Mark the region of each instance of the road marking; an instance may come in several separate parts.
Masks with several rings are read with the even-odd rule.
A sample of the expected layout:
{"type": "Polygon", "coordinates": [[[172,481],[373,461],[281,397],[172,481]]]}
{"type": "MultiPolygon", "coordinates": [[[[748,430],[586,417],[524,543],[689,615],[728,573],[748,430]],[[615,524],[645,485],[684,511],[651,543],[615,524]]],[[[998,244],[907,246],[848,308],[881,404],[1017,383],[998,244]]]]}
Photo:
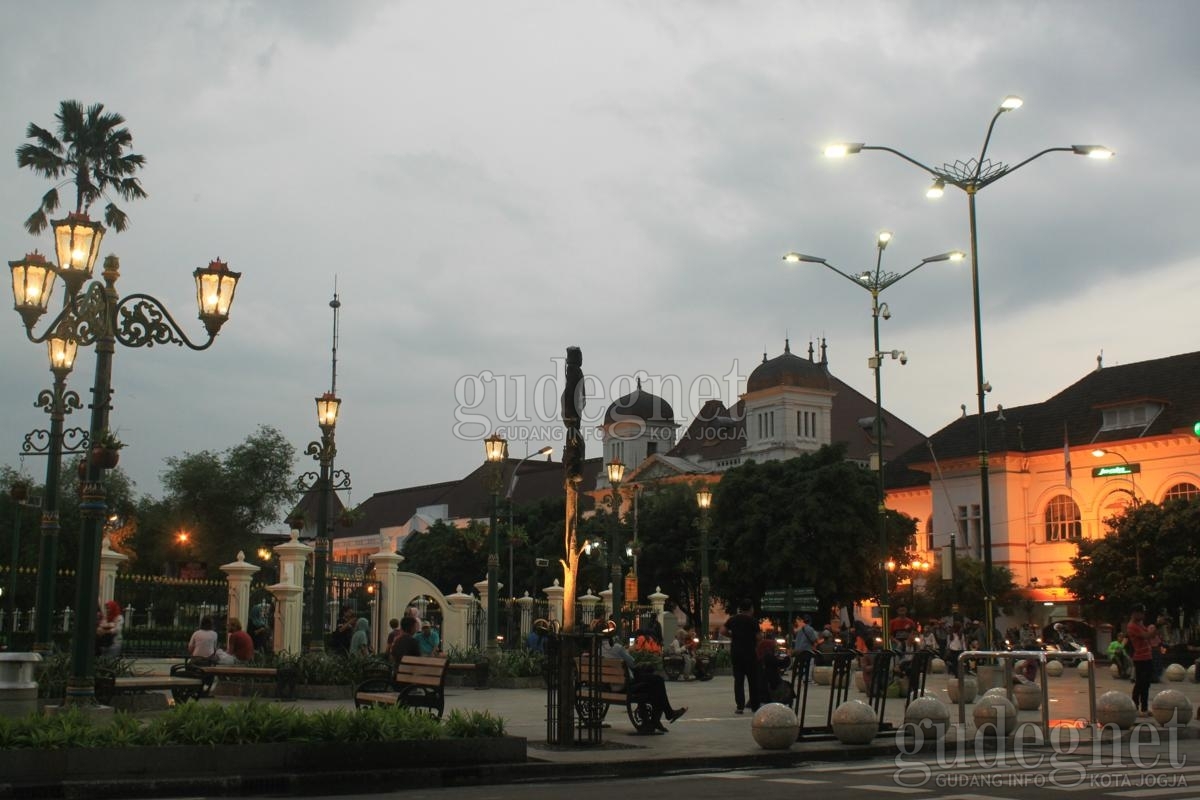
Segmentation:
{"type": "Polygon", "coordinates": [[[1108,793],[1112,796],[1137,798],[1144,797],[1161,797],[1184,794],[1188,794],[1195,795],[1195,787],[1184,786],[1153,788],[1108,793]]]}
{"type": "Polygon", "coordinates": [[[792,778],[777,778],[775,779],[767,779],[766,782],[788,784],[810,785],[811,784],[827,784],[832,781],[827,780],[792,778]]]}
{"type": "Polygon", "coordinates": [[[872,791],[901,794],[907,794],[928,793],[930,790],[922,788],[880,785],[881,786],[865,785],[851,786],[846,788],[867,791],[872,791]]]}

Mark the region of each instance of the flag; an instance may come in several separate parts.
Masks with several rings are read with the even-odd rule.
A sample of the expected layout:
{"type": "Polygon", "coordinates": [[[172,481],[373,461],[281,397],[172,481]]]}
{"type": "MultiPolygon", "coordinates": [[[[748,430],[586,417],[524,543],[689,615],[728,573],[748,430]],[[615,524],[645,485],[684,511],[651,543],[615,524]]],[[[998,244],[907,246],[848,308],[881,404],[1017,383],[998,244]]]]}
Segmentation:
{"type": "Polygon", "coordinates": [[[1064,444],[1063,448],[1064,462],[1065,484],[1069,491],[1072,486],[1072,475],[1069,440],[1068,437],[1066,424],[1064,421],[1064,444]]]}

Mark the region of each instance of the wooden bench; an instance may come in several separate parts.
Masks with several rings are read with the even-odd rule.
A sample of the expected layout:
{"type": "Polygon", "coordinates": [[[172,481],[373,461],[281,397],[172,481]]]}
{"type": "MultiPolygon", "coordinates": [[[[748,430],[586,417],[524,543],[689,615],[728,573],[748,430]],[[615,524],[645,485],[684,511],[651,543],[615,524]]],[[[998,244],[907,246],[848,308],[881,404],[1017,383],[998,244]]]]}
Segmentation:
{"type": "Polygon", "coordinates": [[[390,679],[373,679],[365,681],[356,688],[355,701],[356,709],[376,705],[398,705],[413,708],[426,708],[440,719],[444,711],[444,691],[448,662],[447,657],[428,657],[404,656],[390,679]]]}
{"type": "Polygon", "coordinates": [[[203,682],[195,678],[172,676],[134,676],[118,677],[106,670],[98,670],[95,679],[95,696],[102,705],[110,705],[115,697],[119,695],[168,690],[176,703],[199,699],[203,692],[203,682]]]}
{"type": "Polygon", "coordinates": [[[624,707],[631,722],[638,733],[645,734],[654,732],[656,728],[654,707],[648,698],[638,693],[636,684],[629,678],[625,661],[620,658],[601,658],[599,664],[593,666],[589,654],[583,654],[577,660],[577,676],[575,696],[575,706],[581,725],[585,726],[601,724],[611,704],[616,704],[624,707]]]}
{"type": "Polygon", "coordinates": [[[214,679],[218,677],[230,677],[274,680],[276,687],[276,697],[280,699],[296,700],[297,671],[293,666],[277,668],[242,665],[217,665],[188,661],[181,665],[171,666],[171,675],[200,680],[203,686],[202,694],[206,696],[210,693],[214,679]]]}

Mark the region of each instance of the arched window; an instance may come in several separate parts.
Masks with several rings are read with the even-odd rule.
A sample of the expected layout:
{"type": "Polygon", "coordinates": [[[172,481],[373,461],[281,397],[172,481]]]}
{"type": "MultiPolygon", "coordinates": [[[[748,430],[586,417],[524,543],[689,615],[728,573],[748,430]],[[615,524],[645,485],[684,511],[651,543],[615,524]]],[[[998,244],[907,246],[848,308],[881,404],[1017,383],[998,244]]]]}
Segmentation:
{"type": "Polygon", "coordinates": [[[1177,499],[1188,500],[1200,495],[1200,488],[1191,483],[1181,482],[1170,487],[1164,495],[1164,502],[1177,499]]]}
{"type": "Polygon", "coordinates": [[[1066,495],[1058,495],[1050,500],[1045,511],[1046,541],[1059,541],[1079,539],[1082,535],[1082,527],[1080,511],[1073,499],[1066,495]]]}

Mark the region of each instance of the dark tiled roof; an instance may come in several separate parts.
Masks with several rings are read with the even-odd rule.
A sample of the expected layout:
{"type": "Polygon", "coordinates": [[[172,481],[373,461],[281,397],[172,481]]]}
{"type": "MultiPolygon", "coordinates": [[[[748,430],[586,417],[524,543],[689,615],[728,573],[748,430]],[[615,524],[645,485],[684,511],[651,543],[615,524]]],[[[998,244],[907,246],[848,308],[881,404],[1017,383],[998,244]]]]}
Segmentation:
{"type": "MultiPolygon", "coordinates": [[[[334,538],[376,535],[381,528],[400,526],[409,521],[420,507],[447,505],[449,518],[487,518],[491,511],[492,474],[489,465],[482,464],[462,479],[399,489],[378,493],[364,501],[359,508],[364,514],[351,528],[337,528],[334,538]]],[[[513,496],[516,505],[535,503],[545,499],[564,496],[562,462],[549,462],[533,457],[521,466],[513,496]]],[[[591,500],[583,493],[595,488],[603,464],[601,457],[584,460],[580,500],[582,511],[591,500]]],[[[502,503],[507,492],[514,470],[522,460],[510,457],[505,463],[500,495],[502,503]]]]}
{"type": "Polygon", "coordinates": [[[665,399],[641,389],[639,380],[639,387],[632,392],[614,401],[606,410],[604,418],[604,425],[633,418],[660,423],[675,423],[673,408],[665,399]]]}
{"type": "MultiPolygon", "coordinates": [[[[1073,447],[1158,436],[1191,429],[1200,416],[1200,351],[1162,358],[1096,369],[1050,398],[1040,403],[988,412],[986,417],[989,452],[1034,452],[1062,449],[1065,439],[1073,447]],[[1140,402],[1148,400],[1165,406],[1148,426],[1101,432],[1104,408],[1140,402]]],[[[930,437],[939,460],[973,456],[978,453],[978,414],[959,418],[930,437]]],[[[930,464],[929,449],[922,443],[903,455],[901,462],[908,465],[930,464]]]]}
{"type": "Polygon", "coordinates": [[[747,392],[759,391],[777,386],[789,386],[818,389],[832,389],[830,377],[825,364],[797,356],[790,352],[790,346],[785,346],[785,352],[774,358],[763,362],[750,373],[747,382],[747,392]]]}
{"type": "Polygon", "coordinates": [[[666,455],[686,458],[715,460],[736,455],[746,446],[744,403],[739,400],[730,411],[720,400],[711,399],[706,401],[674,447],[666,455]]]}

